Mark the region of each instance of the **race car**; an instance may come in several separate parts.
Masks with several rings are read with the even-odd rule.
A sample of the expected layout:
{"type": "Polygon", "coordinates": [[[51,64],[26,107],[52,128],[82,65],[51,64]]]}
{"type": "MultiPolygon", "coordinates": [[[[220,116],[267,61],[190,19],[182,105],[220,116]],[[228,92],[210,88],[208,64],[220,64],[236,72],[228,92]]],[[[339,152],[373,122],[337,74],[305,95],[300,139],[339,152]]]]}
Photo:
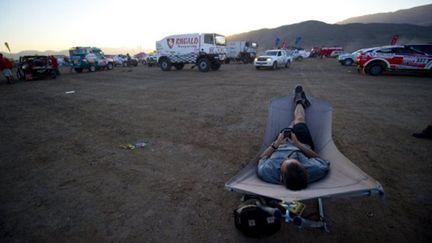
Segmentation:
{"type": "Polygon", "coordinates": [[[376,76],[381,74],[385,71],[410,70],[432,72],[432,56],[424,52],[422,52],[410,46],[382,46],[384,47],[379,47],[371,51],[365,53],[361,53],[357,57],[358,70],[364,73],[376,76]]]}

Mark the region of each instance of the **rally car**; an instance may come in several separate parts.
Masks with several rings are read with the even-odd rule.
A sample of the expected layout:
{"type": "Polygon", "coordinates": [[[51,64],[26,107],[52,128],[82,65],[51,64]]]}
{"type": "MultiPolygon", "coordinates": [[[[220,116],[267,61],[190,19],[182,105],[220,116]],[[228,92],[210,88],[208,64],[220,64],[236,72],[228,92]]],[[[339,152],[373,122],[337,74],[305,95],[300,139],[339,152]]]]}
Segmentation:
{"type": "Polygon", "coordinates": [[[414,70],[421,71],[432,72],[432,56],[409,46],[383,46],[366,53],[362,53],[359,55],[357,57],[358,70],[364,73],[369,74],[374,76],[379,75],[384,71],[397,70],[414,70]]]}

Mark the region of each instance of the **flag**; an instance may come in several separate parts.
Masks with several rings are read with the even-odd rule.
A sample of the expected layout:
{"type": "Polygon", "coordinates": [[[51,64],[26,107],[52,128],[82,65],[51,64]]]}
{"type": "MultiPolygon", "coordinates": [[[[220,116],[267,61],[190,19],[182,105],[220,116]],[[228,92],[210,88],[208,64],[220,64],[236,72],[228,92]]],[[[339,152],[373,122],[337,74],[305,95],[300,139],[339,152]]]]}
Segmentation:
{"type": "Polygon", "coordinates": [[[397,42],[399,38],[399,35],[397,34],[395,34],[391,39],[390,45],[395,45],[397,42]]]}
{"type": "Polygon", "coordinates": [[[4,43],[7,48],[9,51],[10,52],[11,52],[10,49],[9,44],[6,42],[4,43]]]}
{"type": "Polygon", "coordinates": [[[278,36],[275,40],[275,47],[277,48],[278,47],[280,42],[280,38],[278,36]]]}
{"type": "Polygon", "coordinates": [[[281,49],[285,49],[286,47],[286,40],[285,38],[280,47],[281,49]]]}
{"type": "Polygon", "coordinates": [[[298,46],[298,45],[300,42],[302,38],[303,37],[300,36],[296,37],[294,46],[298,46]]]}

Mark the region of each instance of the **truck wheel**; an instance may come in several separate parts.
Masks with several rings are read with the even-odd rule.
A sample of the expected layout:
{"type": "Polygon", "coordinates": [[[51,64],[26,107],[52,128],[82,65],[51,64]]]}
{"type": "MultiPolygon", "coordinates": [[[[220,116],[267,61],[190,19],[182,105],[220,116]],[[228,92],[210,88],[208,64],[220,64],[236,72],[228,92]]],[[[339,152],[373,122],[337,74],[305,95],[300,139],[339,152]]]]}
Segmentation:
{"type": "Polygon", "coordinates": [[[78,73],[80,73],[84,70],[81,68],[74,68],[74,70],[78,73]]]}
{"type": "Polygon", "coordinates": [[[197,62],[199,70],[202,72],[208,72],[210,68],[210,63],[208,59],[206,58],[200,58],[197,62]]]}
{"type": "Polygon", "coordinates": [[[210,67],[212,68],[210,69],[214,71],[218,70],[220,70],[218,69],[222,66],[221,65],[220,63],[212,63],[210,67]]]}
{"type": "Polygon", "coordinates": [[[259,66],[255,66],[256,70],[260,70],[260,67],[259,66]]]}
{"type": "Polygon", "coordinates": [[[346,58],[343,62],[343,65],[346,66],[351,66],[353,64],[353,60],[349,58],[347,60],[346,58]]]}
{"type": "Polygon", "coordinates": [[[93,65],[92,64],[89,68],[90,73],[91,72],[95,72],[96,71],[96,67],[93,65]]]}
{"type": "Polygon", "coordinates": [[[174,65],[176,70],[182,70],[184,68],[184,64],[183,63],[179,63],[174,65]]]}
{"type": "Polygon", "coordinates": [[[289,67],[291,63],[290,61],[287,61],[285,65],[285,68],[289,68],[289,67]]]}
{"type": "Polygon", "coordinates": [[[108,63],[107,68],[108,70],[112,70],[113,68],[113,64],[112,63],[108,63]]]}
{"type": "Polygon", "coordinates": [[[163,71],[170,71],[171,69],[172,64],[171,63],[167,58],[165,58],[160,61],[160,66],[163,71]]]}
{"type": "Polygon", "coordinates": [[[368,73],[373,76],[377,76],[381,74],[384,71],[382,65],[378,64],[371,64],[367,69],[367,73],[368,73]]]}
{"type": "Polygon", "coordinates": [[[276,70],[278,66],[277,61],[275,61],[272,66],[272,69],[275,70],[276,70]]]}

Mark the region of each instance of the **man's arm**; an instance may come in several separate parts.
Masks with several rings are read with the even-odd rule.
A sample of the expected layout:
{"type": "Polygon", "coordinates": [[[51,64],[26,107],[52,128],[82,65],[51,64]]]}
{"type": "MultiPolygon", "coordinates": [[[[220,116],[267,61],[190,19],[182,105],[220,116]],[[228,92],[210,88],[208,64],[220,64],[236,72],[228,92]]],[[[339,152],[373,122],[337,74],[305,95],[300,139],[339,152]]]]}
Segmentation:
{"type": "Polygon", "coordinates": [[[284,137],[283,133],[279,133],[278,138],[263,152],[260,156],[260,158],[267,157],[269,157],[284,141],[284,137]]]}
{"type": "Polygon", "coordinates": [[[298,140],[294,133],[291,133],[291,138],[288,138],[289,142],[301,150],[307,157],[312,158],[319,157],[319,155],[314,151],[305,146],[304,144],[299,141],[298,140]]]}

